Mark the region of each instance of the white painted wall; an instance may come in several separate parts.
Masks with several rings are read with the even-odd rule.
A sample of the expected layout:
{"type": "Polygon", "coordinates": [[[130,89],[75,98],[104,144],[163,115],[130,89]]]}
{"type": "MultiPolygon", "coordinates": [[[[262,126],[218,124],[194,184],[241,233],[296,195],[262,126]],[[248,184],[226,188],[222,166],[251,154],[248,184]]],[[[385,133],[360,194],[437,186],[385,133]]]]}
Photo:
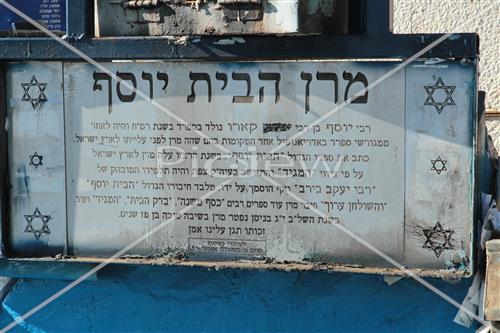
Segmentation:
{"type": "MultiPolygon", "coordinates": [[[[452,32],[478,32],[480,40],[479,89],[486,91],[486,109],[491,112],[500,112],[500,16],[500,0],[394,0],[394,33],[429,33],[452,32]]],[[[500,117],[488,117],[487,122],[488,132],[492,136],[496,149],[500,151],[500,117]]]]}
{"type": "Polygon", "coordinates": [[[486,108],[492,111],[500,111],[500,66],[499,62],[500,48],[500,0],[394,0],[394,33],[424,33],[457,32],[477,32],[480,37],[479,89],[487,92],[486,108]]]}

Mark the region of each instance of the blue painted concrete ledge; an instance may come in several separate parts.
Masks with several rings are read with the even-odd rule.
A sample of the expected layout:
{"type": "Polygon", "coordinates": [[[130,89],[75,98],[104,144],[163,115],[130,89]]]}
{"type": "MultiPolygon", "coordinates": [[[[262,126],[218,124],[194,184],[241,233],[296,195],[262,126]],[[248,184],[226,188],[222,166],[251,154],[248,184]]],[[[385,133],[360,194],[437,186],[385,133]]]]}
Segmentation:
{"type": "MultiPolygon", "coordinates": [[[[382,276],[344,273],[309,272],[282,272],[235,270],[209,270],[205,268],[124,266],[107,268],[100,272],[96,281],[86,281],[17,327],[12,331],[37,333],[48,332],[474,332],[474,327],[468,330],[452,322],[458,310],[413,280],[403,279],[390,286],[385,283],[382,276]]],[[[9,323],[13,318],[24,313],[68,284],[68,281],[22,279],[4,300],[0,320],[2,327],[9,323]]],[[[453,284],[439,279],[428,279],[431,283],[456,300],[461,303],[472,280],[466,279],[453,284]]]]}

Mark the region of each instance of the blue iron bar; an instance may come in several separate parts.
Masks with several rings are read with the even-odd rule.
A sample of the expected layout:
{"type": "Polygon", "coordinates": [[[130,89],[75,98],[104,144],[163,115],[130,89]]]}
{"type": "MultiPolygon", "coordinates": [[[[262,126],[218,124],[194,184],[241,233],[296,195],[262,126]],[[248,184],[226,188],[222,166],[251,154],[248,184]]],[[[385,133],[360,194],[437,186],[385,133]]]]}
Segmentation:
{"type": "Polygon", "coordinates": [[[79,38],[85,36],[88,32],[88,22],[87,18],[88,10],[89,5],[87,0],[66,0],[66,25],[67,35],[71,38],[79,38]]]}
{"type": "MultiPolygon", "coordinates": [[[[261,60],[356,59],[387,58],[408,58],[443,35],[441,34],[388,34],[386,35],[346,35],[280,36],[215,36],[189,37],[187,41],[173,37],[120,37],[67,39],[72,45],[96,60],[132,59],[189,60],[261,60]]],[[[0,38],[0,61],[49,60],[80,60],[79,56],[51,38],[0,38]]],[[[436,46],[427,53],[423,58],[476,58],[479,53],[479,40],[477,34],[472,33],[452,34],[449,39],[436,46]]]]}

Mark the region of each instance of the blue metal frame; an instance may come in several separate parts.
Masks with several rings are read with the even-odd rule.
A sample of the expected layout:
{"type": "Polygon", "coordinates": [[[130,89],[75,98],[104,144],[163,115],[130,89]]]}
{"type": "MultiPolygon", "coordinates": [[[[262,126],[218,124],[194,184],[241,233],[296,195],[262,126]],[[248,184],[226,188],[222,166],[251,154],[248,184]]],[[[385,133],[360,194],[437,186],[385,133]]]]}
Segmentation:
{"type": "Polygon", "coordinates": [[[88,34],[89,23],[88,18],[89,2],[86,0],[66,0],[66,29],[68,38],[73,39],[77,39],[83,37],[88,34]]]}
{"type": "MultiPolygon", "coordinates": [[[[344,59],[355,58],[359,59],[388,58],[408,58],[442,36],[442,34],[400,35],[393,34],[389,35],[340,35],[318,36],[241,36],[244,42],[223,43],[219,41],[233,38],[231,36],[217,37],[213,36],[193,37],[186,42],[177,42],[175,38],[153,37],[84,38],[77,40],[68,40],[71,44],[92,58],[98,60],[128,59],[191,60],[226,60],[321,59],[344,59]]],[[[82,60],[79,56],[51,38],[0,38],[0,61],[51,60],[82,60]]],[[[455,34],[427,52],[422,58],[476,58],[479,50],[477,34],[472,33],[455,34]]]]}

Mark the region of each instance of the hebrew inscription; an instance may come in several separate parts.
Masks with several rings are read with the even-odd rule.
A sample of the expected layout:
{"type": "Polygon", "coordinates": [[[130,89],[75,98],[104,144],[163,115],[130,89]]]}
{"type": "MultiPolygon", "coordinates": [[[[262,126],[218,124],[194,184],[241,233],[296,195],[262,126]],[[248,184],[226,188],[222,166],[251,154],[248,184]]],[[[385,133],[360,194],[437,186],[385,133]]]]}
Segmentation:
{"type": "MultiPolygon", "coordinates": [[[[136,96],[137,82],[136,76],[132,73],[116,71],[116,76],[123,80],[116,83],[116,95],[120,102],[133,102],[136,96]],[[126,94],[122,93],[121,86],[124,81],[128,81],[131,86],[130,93],[126,94]]],[[[344,92],[344,102],[350,98],[350,88],[357,82],[362,83],[362,88],[359,88],[355,93],[364,92],[363,96],[352,98],[351,103],[361,103],[366,104],[368,101],[368,90],[364,91],[368,86],[368,82],[366,77],[363,73],[359,72],[354,77],[352,73],[344,71],[342,75],[343,79],[348,82],[344,92]]],[[[191,81],[191,92],[187,97],[187,103],[194,103],[196,100],[196,90],[195,86],[205,83],[206,90],[209,104],[212,100],[212,83],[210,73],[202,72],[189,72],[189,78],[191,81]]],[[[237,72],[232,72],[231,77],[232,81],[243,81],[246,88],[246,95],[240,95],[232,96],[232,103],[253,103],[255,96],[251,95],[252,84],[252,80],[249,73],[237,72]]],[[[102,91],[103,87],[99,82],[103,80],[108,82],[108,110],[111,114],[113,102],[113,91],[111,83],[111,77],[108,73],[93,71],[93,77],[94,81],[93,90],[102,91]]],[[[278,103],[280,99],[280,89],[281,73],[273,72],[259,72],[258,77],[259,81],[274,81],[274,102],[278,103]]],[[[317,81],[333,81],[333,102],[338,103],[338,78],[336,73],[324,72],[317,71],[316,76],[317,81]]],[[[300,78],[306,81],[305,86],[305,113],[309,112],[310,85],[312,80],[312,73],[301,72],[300,78]]],[[[142,71],[141,78],[149,83],[149,95],[152,100],[154,93],[153,74],[148,72],[142,71]]],[[[228,73],[216,72],[215,75],[216,80],[222,81],[221,92],[225,89],[228,83],[228,73]]],[[[157,80],[166,82],[161,89],[165,91],[168,84],[168,74],[157,71],[156,76],[157,80]]],[[[263,103],[264,99],[264,92],[265,86],[259,87],[259,103],[263,103]]]]}
{"type": "Polygon", "coordinates": [[[464,110],[463,96],[470,96],[458,82],[468,82],[432,68],[416,69],[417,81],[408,81],[407,70],[399,71],[368,90],[369,85],[398,65],[393,63],[314,62],[209,63],[174,62],[116,63],[105,64],[113,75],[102,72],[87,64],[66,64],[64,68],[67,163],[68,241],[75,255],[110,255],[149,232],[156,231],[126,254],[152,257],[163,256],[196,260],[250,260],[342,263],[373,266],[390,266],[382,259],[334,226],[342,225],[394,259],[409,265],[433,266],[467,247],[468,231],[452,215],[469,217],[468,204],[455,196],[459,191],[451,189],[458,182],[467,187],[468,142],[454,135],[468,132],[440,128],[471,128],[464,110]],[[446,213],[437,205],[446,202],[446,213]],[[338,109],[346,101],[347,107],[338,109]]]}
{"type": "MultiPolygon", "coordinates": [[[[74,236],[75,253],[88,251],[88,240],[81,239],[79,230],[99,230],[96,235],[116,235],[121,230],[138,237],[160,223],[169,221],[167,227],[134,250],[136,254],[151,255],[176,251],[188,257],[230,258],[268,258],[292,260],[323,260],[325,256],[337,256],[340,261],[350,255],[337,249],[350,247],[351,240],[334,229],[333,224],[349,225],[363,234],[362,220],[368,219],[374,230],[369,237],[397,257],[400,245],[379,241],[387,231],[396,239],[402,239],[403,229],[398,227],[403,218],[403,186],[397,179],[402,178],[404,161],[399,154],[403,149],[404,99],[386,101],[375,96],[385,90],[402,91],[403,75],[397,75],[372,91],[364,91],[379,71],[346,63],[305,63],[286,67],[270,64],[246,64],[239,66],[177,64],[112,65],[108,67],[121,80],[117,82],[109,75],[85,65],[71,65],[67,82],[78,82],[77,86],[66,86],[68,109],[74,110],[67,117],[66,143],[71,146],[68,197],[72,219],[68,223],[69,234],[74,236]],[[351,107],[319,124],[307,127],[316,118],[348,99],[352,100],[351,107]],[[305,202],[298,202],[287,195],[287,190],[303,198],[305,202]],[[319,216],[311,211],[312,207],[323,211],[328,217],[319,216]],[[281,185],[275,186],[260,176],[271,177],[281,185]],[[180,122],[169,116],[170,111],[186,121],[180,122]],[[153,100],[160,104],[161,110],[149,103],[153,100]],[[271,151],[278,145],[284,146],[281,151],[271,151]],[[217,189],[214,194],[200,199],[203,195],[217,189]],[[69,97],[82,93],[77,99],[84,105],[69,97]],[[301,137],[292,136],[304,131],[301,137]]],[[[101,253],[125,246],[125,239],[107,237],[109,241],[92,243],[91,247],[101,253]]]]}

